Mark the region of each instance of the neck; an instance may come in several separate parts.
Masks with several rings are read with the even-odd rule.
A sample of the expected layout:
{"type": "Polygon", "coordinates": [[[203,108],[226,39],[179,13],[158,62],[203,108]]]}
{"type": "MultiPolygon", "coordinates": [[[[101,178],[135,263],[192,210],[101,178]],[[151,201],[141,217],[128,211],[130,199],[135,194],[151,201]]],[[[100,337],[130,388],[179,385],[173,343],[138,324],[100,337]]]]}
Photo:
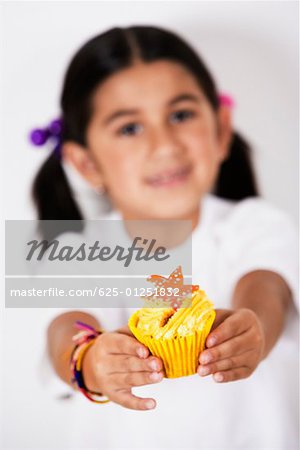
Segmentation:
{"type": "Polygon", "coordinates": [[[199,222],[200,218],[200,207],[198,204],[197,208],[188,219],[192,221],[192,232],[196,228],[199,222]]]}
{"type": "MultiPolygon", "coordinates": [[[[199,222],[200,218],[200,206],[198,205],[196,209],[190,213],[182,215],[168,219],[169,220],[190,220],[192,223],[192,231],[196,228],[199,222]]],[[[122,216],[123,220],[142,220],[146,221],[149,220],[153,220],[153,218],[150,218],[146,216],[140,216],[137,214],[133,213],[129,211],[123,212],[125,211],[120,211],[122,216]]],[[[164,220],[162,219],[156,219],[159,220],[164,220]]]]}
{"type": "Polygon", "coordinates": [[[131,237],[139,235],[150,240],[155,238],[157,245],[161,245],[167,248],[175,247],[186,240],[198,225],[200,217],[200,206],[198,205],[196,209],[192,213],[181,215],[169,220],[158,220],[156,221],[148,217],[138,216],[137,214],[133,214],[127,211],[126,213],[121,212],[127,231],[131,237]],[[174,222],[172,226],[172,220],[177,221],[190,221],[192,226],[188,226],[185,222],[178,223],[174,222]]]}

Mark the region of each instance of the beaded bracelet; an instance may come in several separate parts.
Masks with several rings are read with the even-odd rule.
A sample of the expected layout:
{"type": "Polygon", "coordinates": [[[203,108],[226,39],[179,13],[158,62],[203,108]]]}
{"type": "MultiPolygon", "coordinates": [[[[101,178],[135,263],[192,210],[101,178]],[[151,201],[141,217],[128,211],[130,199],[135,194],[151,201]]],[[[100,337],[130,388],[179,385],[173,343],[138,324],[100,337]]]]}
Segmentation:
{"type": "Polygon", "coordinates": [[[103,399],[103,394],[88,390],[85,384],[82,372],[82,364],[84,356],[89,347],[95,342],[96,337],[104,332],[104,330],[98,330],[80,321],[76,321],[74,326],[82,331],[74,335],[72,339],[76,344],[72,352],[70,360],[70,367],[73,377],[70,382],[74,385],[75,384],[79,391],[87,398],[91,401],[100,404],[107,403],[111,400],[107,399],[103,399]]]}

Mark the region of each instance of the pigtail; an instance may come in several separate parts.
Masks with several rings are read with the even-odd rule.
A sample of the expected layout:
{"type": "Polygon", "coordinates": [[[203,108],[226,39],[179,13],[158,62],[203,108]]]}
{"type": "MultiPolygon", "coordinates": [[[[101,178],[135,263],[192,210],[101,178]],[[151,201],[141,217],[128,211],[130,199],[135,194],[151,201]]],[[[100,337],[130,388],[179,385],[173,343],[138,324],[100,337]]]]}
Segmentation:
{"type": "Polygon", "coordinates": [[[64,231],[81,231],[83,226],[81,222],[83,218],[81,211],[74,198],[72,191],[62,167],[59,157],[53,151],[42,165],[34,180],[32,188],[32,197],[38,213],[38,218],[40,221],[40,231],[43,237],[47,239],[51,239],[64,231]],[[61,221],[56,223],[42,222],[50,220],[61,221]]]}
{"type": "Polygon", "coordinates": [[[229,157],[225,160],[221,166],[214,190],[214,194],[221,198],[238,201],[248,197],[259,195],[251,159],[251,150],[249,145],[238,133],[234,133],[231,145],[229,157]]]}

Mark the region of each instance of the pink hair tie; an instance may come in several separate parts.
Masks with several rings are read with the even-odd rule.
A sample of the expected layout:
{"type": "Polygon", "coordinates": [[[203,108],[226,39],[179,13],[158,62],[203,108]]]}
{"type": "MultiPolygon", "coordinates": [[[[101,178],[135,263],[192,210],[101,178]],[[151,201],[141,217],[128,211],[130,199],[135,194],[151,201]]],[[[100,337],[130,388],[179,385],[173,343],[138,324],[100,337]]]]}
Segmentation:
{"type": "Polygon", "coordinates": [[[233,98],[233,97],[228,94],[224,93],[220,93],[218,97],[220,106],[221,105],[226,106],[229,108],[233,108],[235,106],[235,102],[233,98]]]}

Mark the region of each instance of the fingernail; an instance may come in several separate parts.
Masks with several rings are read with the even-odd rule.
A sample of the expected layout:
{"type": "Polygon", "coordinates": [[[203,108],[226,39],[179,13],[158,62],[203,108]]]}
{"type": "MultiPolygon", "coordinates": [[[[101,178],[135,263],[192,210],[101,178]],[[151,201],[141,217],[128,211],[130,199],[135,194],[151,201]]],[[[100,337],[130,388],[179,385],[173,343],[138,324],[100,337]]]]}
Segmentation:
{"type": "Polygon", "coordinates": [[[162,377],[162,375],[161,374],[157,372],[154,372],[150,374],[150,379],[153,381],[157,381],[161,379],[162,377]]]}
{"type": "Polygon", "coordinates": [[[159,367],[157,361],[153,360],[149,363],[149,367],[154,370],[159,370],[159,367]]]}
{"type": "Polygon", "coordinates": [[[209,374],[210,373],[210,369],[207,367],[205,367],[201,366],[200,368],[199,366],[198,373],[201,376],[205,376],[209,374]]]}
{"type": "Polygon", "coordinates": [[[207,363],[212,361],[212,355],[208,353],[206,353],[200,356],[200,363],[206,364],[207,363]]]}
{"type": "Polygon", "coordinates": [[[145,405],[147,409],[153,409],[155,406],[155,402],[153,400],[149,400],[145,402],[145,405]]]}
{"type": "Polygon", "coordinates": [[[140,346],[137,350],[137,353],[139,357],[143,358],[147,356],[147,354],[146,349],[145,349],[141,347],[140,346]]]}
{"type": "Polygon", "coordinates": [[[220,373],[216,373],[214,376],[214,380],[217,382],[222,382],[224,380],[224,376],[220,373]]]}
{"type": "Polygon", "coordinates": [[[214,346],[217,342],[217,341],[216,337],[213,336],[211,337],[207,340],[207,345],[210,346],[214,346]]]}

